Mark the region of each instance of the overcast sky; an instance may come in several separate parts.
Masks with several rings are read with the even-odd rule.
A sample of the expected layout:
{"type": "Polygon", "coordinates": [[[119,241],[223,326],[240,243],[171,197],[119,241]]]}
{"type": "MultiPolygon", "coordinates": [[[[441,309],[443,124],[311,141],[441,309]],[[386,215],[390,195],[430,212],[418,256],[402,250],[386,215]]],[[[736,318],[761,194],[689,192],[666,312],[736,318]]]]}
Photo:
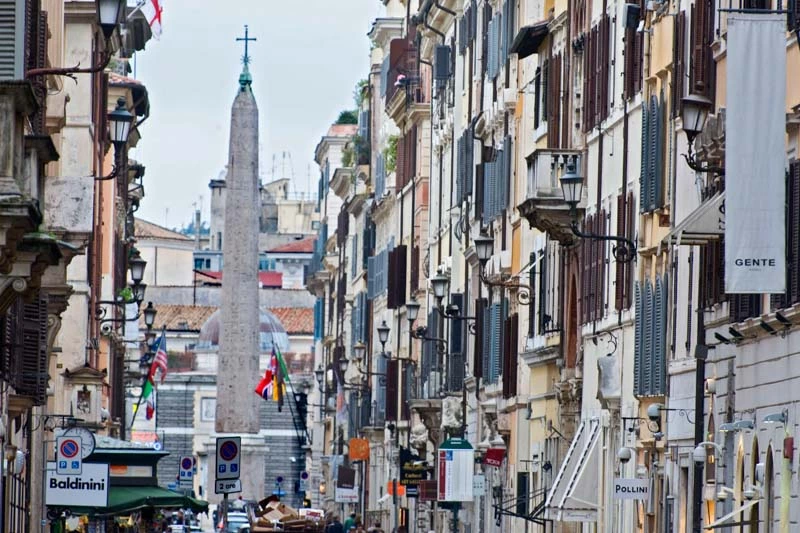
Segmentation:
{"type": "Polygon", "coordinates": [[[251,37],[258,38],[250,47],[253,89],[260,111],[260,161],[262,181],[271,181],[272,155],[276,157],[276,178],[282,177],[282,152],[291,153],[291,169],[286,158],[285,176],[294,177],[293,191],[316,191],[318,170],[313,161],[314,147],[341,110],[353,108],[353,90],[358,80],[368,75],[369,41],[366,35],[374,19],[382,13],[382,2],[374,0],[164,0],[163,33],[159,41],[151,40],[144,51],[136,54],[135,73],[149,91],[151,115],[142,127],[143,137],[133,156],[146,166],[145,186],[146,196],[137,215],[158,224],[176,228],[189,223],[195,203],[202,201],[204,221],[209,213],[208,181],[218,176],[227,162],[230,110],[238,85],[243,46],[234,39],[243,35],[243,24],[249,24],[251,37]]]}

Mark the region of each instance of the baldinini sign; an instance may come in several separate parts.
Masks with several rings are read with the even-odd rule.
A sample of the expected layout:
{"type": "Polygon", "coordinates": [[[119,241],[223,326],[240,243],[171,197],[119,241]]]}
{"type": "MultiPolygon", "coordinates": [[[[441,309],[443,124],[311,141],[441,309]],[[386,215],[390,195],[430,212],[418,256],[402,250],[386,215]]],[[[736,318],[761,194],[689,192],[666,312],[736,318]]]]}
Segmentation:
{"type": "Polygon", "coordinates": [[[106,507],[108,499],[109,477],[109,464],[93,464],[84,462],[82,466],[82,473],[78,475],[59,475],[56,470],[56,463],[48,463],[45,491],[46,506],[55,506],[106,507]]]}

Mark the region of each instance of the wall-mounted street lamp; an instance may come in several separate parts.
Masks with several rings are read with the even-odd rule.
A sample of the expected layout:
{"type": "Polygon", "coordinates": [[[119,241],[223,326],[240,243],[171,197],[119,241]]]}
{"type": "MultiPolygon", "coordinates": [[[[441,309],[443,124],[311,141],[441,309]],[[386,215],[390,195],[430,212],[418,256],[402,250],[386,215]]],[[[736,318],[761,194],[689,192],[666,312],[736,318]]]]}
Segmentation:
{"type": "Polygon", "coordinates": [[[725,171],[724,168],[716,166],[704,166],[696,160],[693,151],[693,146],[696,136],[702,132],[708,117],[713,107],[713,102],[707,98],[703,96],[695,94],[692,94],[682,99],[682,121],[683,129],[686,134],[688,143],[688,153],[682,155],[690,168],[696,172],[700,172],[705,173],[709,172],[724,176],[725,171]]]}
{"type": "Polygon", "coordinates": [[[122,160],[125,153],[125,147],[128,141],[132,125],[135,117],[127,109],[125,98],[119,97],[116,108],[108,114],[108,129],[109,137],[114,147],[115,153],[115,163],[111,173],[106,176],[95,177],[95,180],[100,181],[110,180],[115,178],[121,173],[124,166],[122,160]]]}
{"type": "Polygon", "coordinates": [[[410,325],[417,319],[421,306],[417,300],[413,298],[407,302],[405,306],[406,308],[406,317],[410,325]]]}
{"type": "Polygon", "coordinates": [[[450,281],[449,277],[445,276],[441,274],[438,274],[430,279],[430,283],[437,303],[437,307],[441,307],[442,302],[445,296],[448,291],[450,281]]]}
{"type": "Polygon", "coordinates": [[[100,322],[101,326],[107,323],[112,324],[132,320],[137,320],[144,315],[146,325],[149,331],[152,327],[157,312],[150,301],[145,310],[138,313],[135,317],[118,319],[106,318],[108,310],[108,306],[120,307],[124,308],[127,304],[135,302],[139,308],[144,301],[147,285],[142,282],[147,262],[142,258],[137,250],[133,249],[128,260],[128,266],[132,282],[132,286],[125,291],[129,291],[129,297],[121,297],[114,301],[104,300],[98,301],[95,311],[95,316],[100,322]]]}
{"type": "Polygon", "coordinates": [[[476,254],[478,258],[480,267],[479,276],[482,282],[490,288],[499,288],[516,290],[516,297],[518,302],[522,305],[529,305],[532,292],[532,288],[528,285],[506,281],[492,282],[486,274],[486,267],[490,258],[493,254],[494,240],[483,232],[473,239],[476,254]]]}
{"type": "Polygon", "coordinates": [[[317,381],[320,392],[324,391],[323,390],[323,382],[325,371],[323,368],[321,363],[320,363],[317,368],[314,372],[316,381],[317,381]]]}
{"type": "Polygon", "coordinates": [[[600,241],[612,241],[616,243],[612,248],[612,252],[617,262],[631,262],[636,259],[637,253],[635,243],[626,237],[610,235],[598,235],[590,233],[585,233],[580,230],[577,220],[577,206],[581,199],[584,179],[578,172],[575,161],[571,159],[566,166],[566,170],[560,178],[561,186],[565,202],[569,205],[572,218],[571,227],[572,233],[579,238],[600,241]]]}

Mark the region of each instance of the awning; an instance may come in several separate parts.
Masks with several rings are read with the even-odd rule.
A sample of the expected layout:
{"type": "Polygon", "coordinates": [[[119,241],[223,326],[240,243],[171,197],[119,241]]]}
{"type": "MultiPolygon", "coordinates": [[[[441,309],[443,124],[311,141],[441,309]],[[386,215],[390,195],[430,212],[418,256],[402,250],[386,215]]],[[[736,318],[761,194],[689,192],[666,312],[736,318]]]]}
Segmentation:
{"type": "Polygon", "coordinates": [[[704,526],[703,529],[714,529],[726,527],[750,523],[745,519],[744,519],[737,523],[725,523],[759,503],[760,499],[755,499],[745,503],[738,508],[722,517],[711,524],[704,526]]]}
{"type": "Polygon", "coordinates": [[[111,486],[108,493],[108,506],[104,508],[82,507],[71,507],[72,515],[107,516],[128,513],[146,508],[190,509],[195,512],[208,512],[208,503],[191,497],[156,486],[111,486]]]}
{"type": "Polygon", "coordinates": [[[692,245],[705,244],[711,241],[718,240],[725,230],[725,221],[724,208],[725,192],[720,192],[699,206],[679,224],[663,239],[662,244],[669,245],[692,245]]]}
{"type": "Polygon", "coordinates": [[[525,58],[537,52],[549,31],[548,25],[548,21],[542,21],[532,25],[521,27],[513,41],[509,51],[518,54],[519,59],[525,58]]]}
{"type": "Polygon", "coordinates": [[[598,443],[602,429],[599,419],[592,419],[581,422],[545,502],[545,519],[567,522],[592,522],[597,520],[597,510],[600,504],[598,490],[599,479],[598,470],[600,455],[598,443]]]}

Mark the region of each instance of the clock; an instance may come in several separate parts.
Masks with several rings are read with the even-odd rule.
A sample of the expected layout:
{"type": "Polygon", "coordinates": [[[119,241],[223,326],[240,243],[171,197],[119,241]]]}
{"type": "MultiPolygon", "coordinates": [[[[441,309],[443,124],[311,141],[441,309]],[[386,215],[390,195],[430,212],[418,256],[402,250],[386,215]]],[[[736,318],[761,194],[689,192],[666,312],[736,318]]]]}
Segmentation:
{"type": "Polygon", "coordinates": [[[71,436],[80,439],[81,443],[81,451],[82,459],[85,459],[95,451],[95,436],[89,429],[82,427],[71,427],[64,430],[61,436],[71,436]]]}

